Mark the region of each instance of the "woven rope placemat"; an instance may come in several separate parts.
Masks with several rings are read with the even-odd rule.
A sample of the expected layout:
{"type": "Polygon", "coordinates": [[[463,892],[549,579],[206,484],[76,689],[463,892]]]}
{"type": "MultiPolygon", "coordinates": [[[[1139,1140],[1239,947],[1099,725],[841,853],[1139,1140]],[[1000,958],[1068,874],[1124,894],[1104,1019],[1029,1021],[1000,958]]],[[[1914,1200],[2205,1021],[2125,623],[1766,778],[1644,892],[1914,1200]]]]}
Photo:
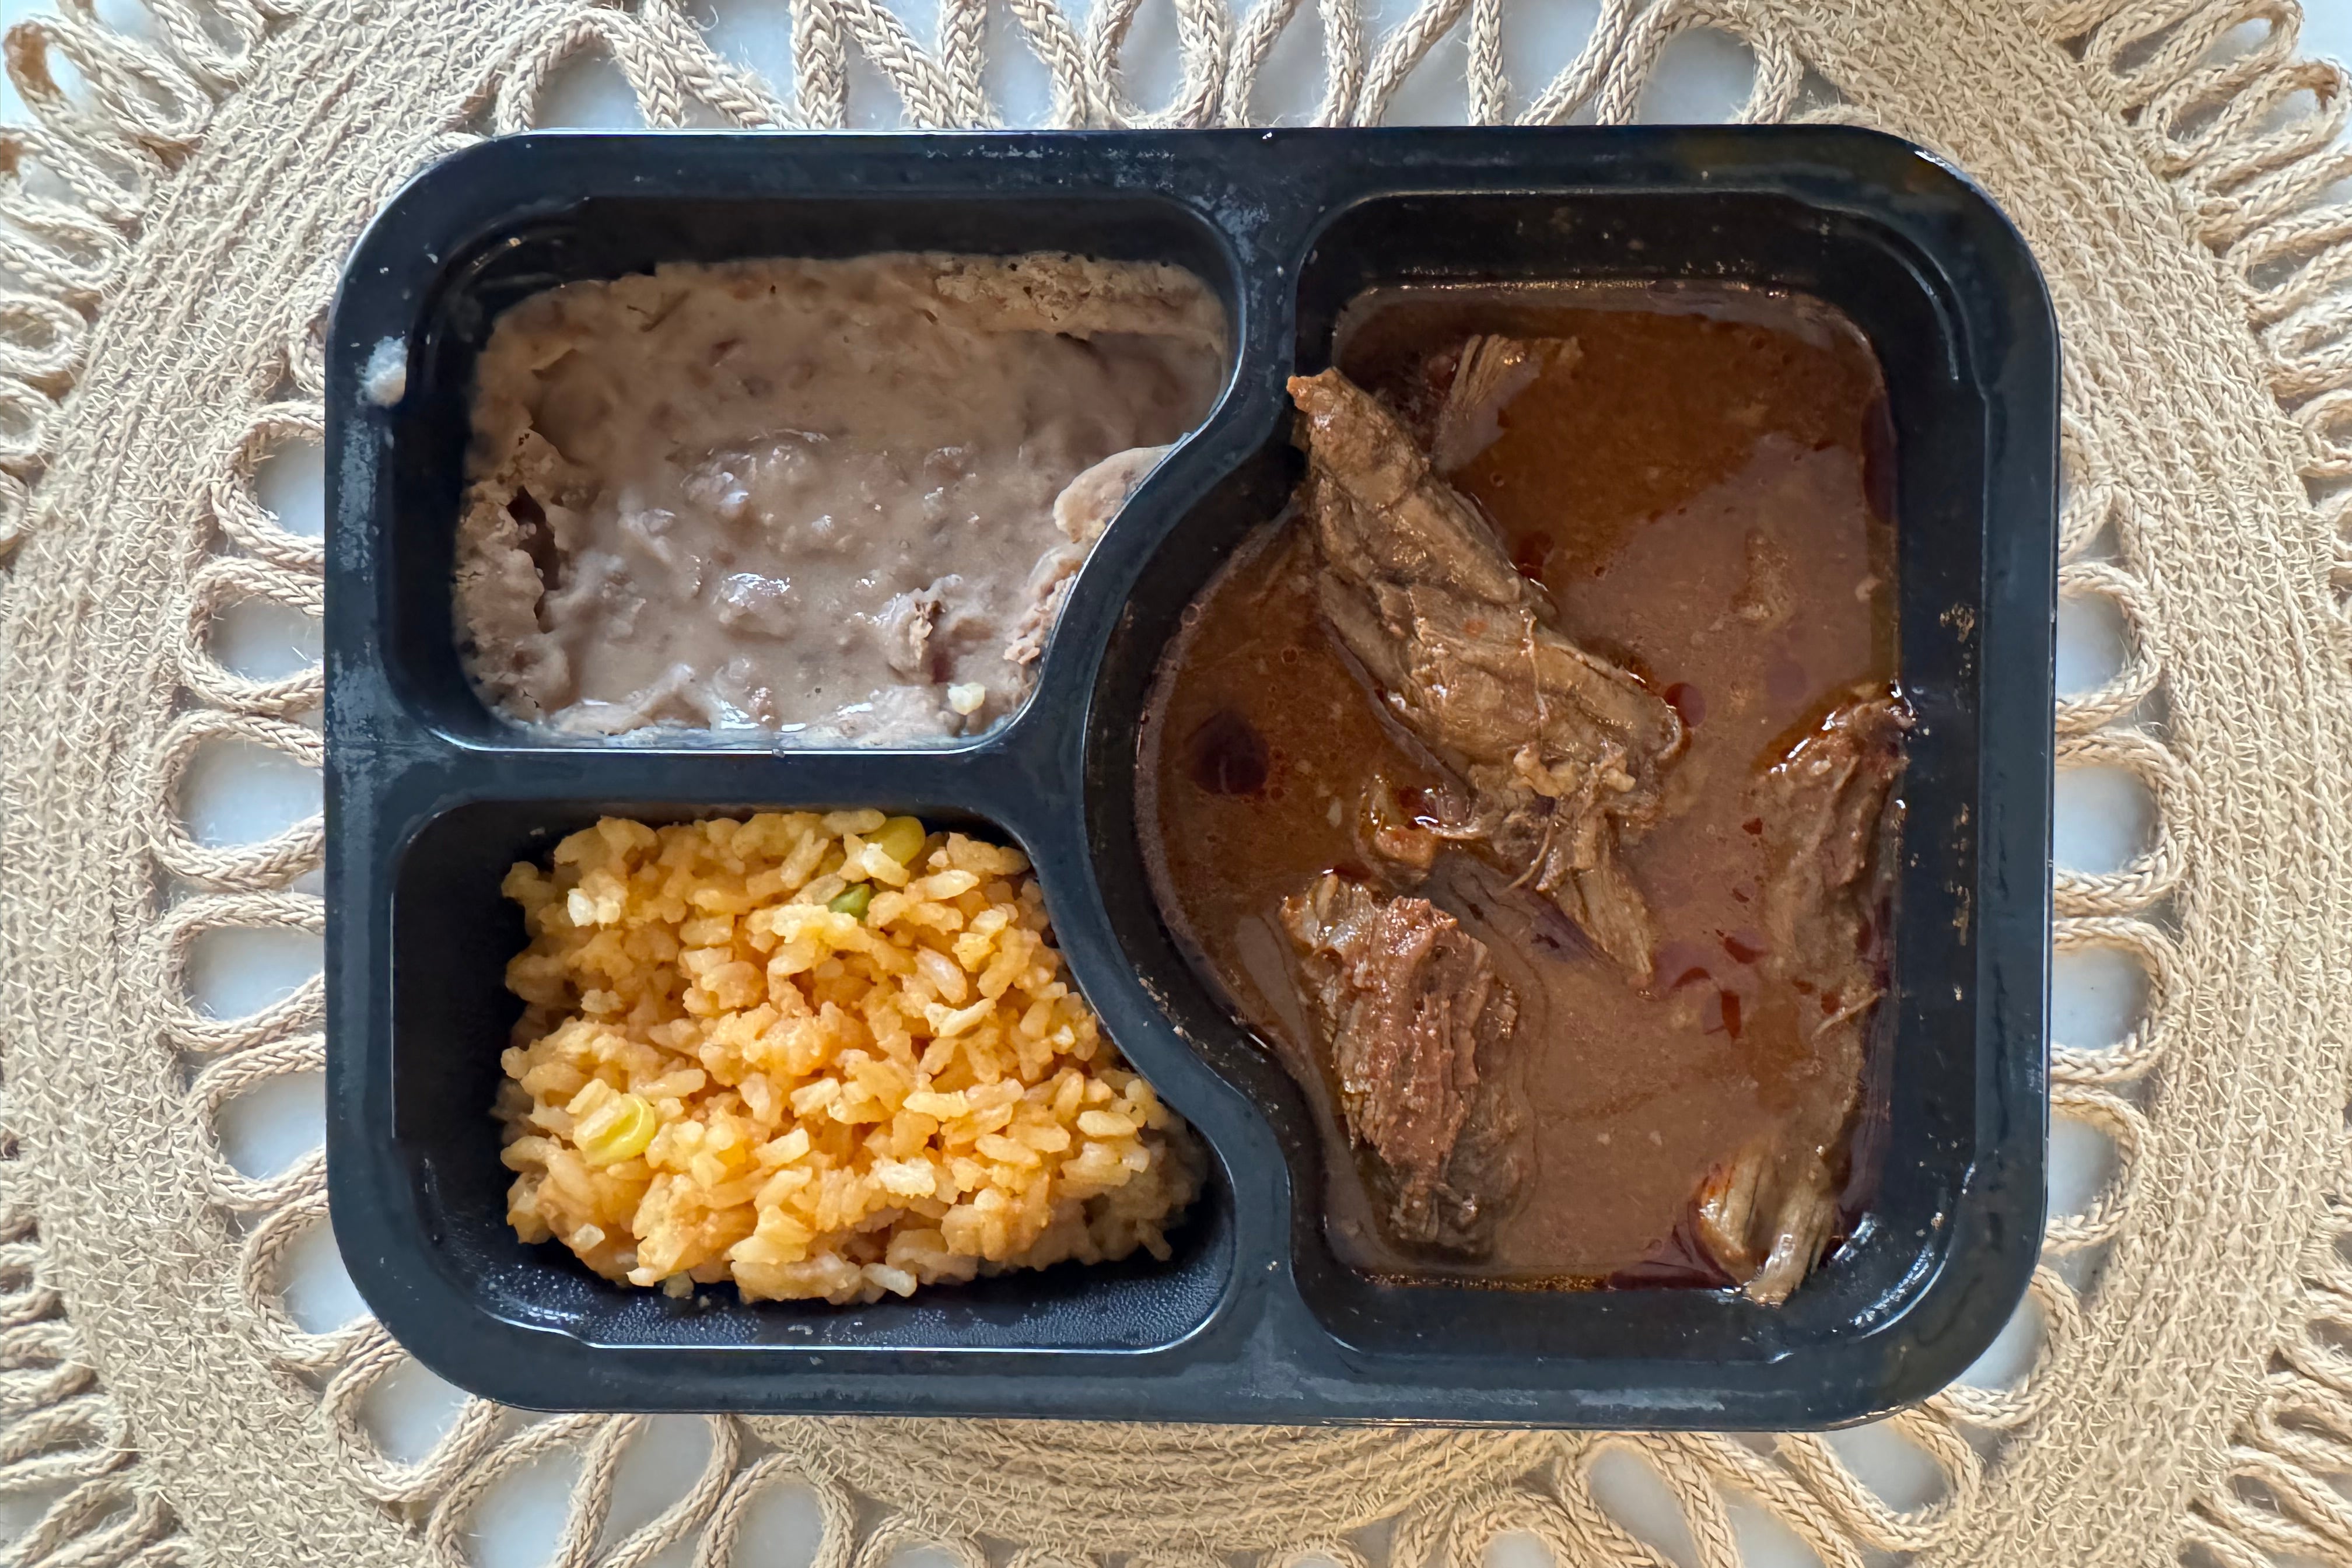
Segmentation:
{"type": "Polygon", "coordinates": [[[1169,104],[1139,108],[1122,79],[1122,45],[1143,0],[1100,0],[1075,21],[1052,0],[941,0],[929,43],[873,0],[794,0],[791,96],[717,55],[677,0],[147,0],[155,37],[134,40],[73,0],[10,33],[5,58],[35,123],[1,135],[0,531],[16,549],[0,597],[0,1496],[47,1504],[0,1563],[454,1562],[474,1506],[503,1476],[568,1448],[581,1459],[559,1563],[635,1564],[683,1541],[719,1565],[764,1487],[805,1484],[823,1508],[824,1568],[932,1542],[966,1563],[1328,1559],[1358,1568],[1373,1539],[1398,1563],[1474,1562],[1499,1532],[1529,1531],[1570,1564],[1662,1561],[1595,1500],[1593,1465],[1614,1451],[1647,1463],[1681,1507],[1700,1568],[1737,1562],[1731,1499],[1773,1514],[1833,1568],[1892,1549],[1974,1564],[2140,1563],[2189,1552],[2246,1568],[2276,1552],[2352,1565],[2352,1373],[2346,1119],[2352,1019],[2352,562],[2341,496],[2352,474],[2352,209],[2325,205],[2352,161],[2332,148],[2352,99],[2337,68],[2297,59],[2292,0],[1603,0],[1592,40],[1551,82],[1504,79],[1505,0],[1434,0],[1378,36],[1351,0],[1174,0],[1182,82],[1169,104]],[[187,993],[190,954],[224,930],[323,927],[315,818],[253,846],[205,846],[181,822],[181,781],[210,747],[240,740],[315,765],[320,673],[249,679],[215,658],[206,628],[223,608],[255,596],[317,615],[320,546],[281,529],[253,494],[257,461],[320,428],[320,323],[342,252],[381,199],[425,161],[479,134],[523,127],[551,70],[586,48],[611,56],[653,124],[839,125],[863,55],[918,125],[986,122],[982,48],[1030,49],[1049,73],[1060,123],[1199,125],[1248,121],[1255,77],[1281,37],[1312,20],[1328,60],[1322,119],[1372,122],[1438,40],[1462,32],[1474,119],[1630,118],[1664,42],[1693,26],[1737,34],[1758,58],[1749,118],[1825,117],[1880,124],[1942,149],[2006,204],[2047,268],[2069,350],[2063,593],[2110,600],[2128,631],[2122,672],[2056,713],[2063,766],[2125,769],[2154,792],[2158,826],[2121,872],[2057,878],[2058,947],[2113,952],[2146,973],[2147,1016],[2117,1045],[2053,1051],[2054,1103],[2114,1140],[2117,1173],[2095,1202],[2053,1224],[2033,1294],[2045,1334],[2030,1373],[2002,1389],[1957,1387],[1893,1423],[1942,1473],[1935,1501],[1891,1507],[1822,1439],[713,1418],[709,1466],[686,1498],[648,1525],[607,1531],[614,1469],[638,1419],[572,1415],[528,1425],[477,1401],[417,1463],[382,1454],[360,1412],[402,1354],[371,1321],[304,1333],[277,1291],[287,1250],[325,1218],[320,1160],[257,1180],[223,1157],[215,1116],[236,1094],[322,1061],[318,982],[242,1018],[212,1017],[187,993]]]}

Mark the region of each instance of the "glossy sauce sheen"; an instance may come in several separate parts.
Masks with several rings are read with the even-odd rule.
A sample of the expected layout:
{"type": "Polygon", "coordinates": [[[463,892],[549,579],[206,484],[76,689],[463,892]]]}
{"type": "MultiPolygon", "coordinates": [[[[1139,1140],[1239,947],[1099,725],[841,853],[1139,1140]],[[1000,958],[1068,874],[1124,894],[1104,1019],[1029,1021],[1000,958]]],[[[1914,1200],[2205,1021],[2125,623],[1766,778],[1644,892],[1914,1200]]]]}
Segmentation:
{"type": "Polygon", "coordinates": [[[1483,1261],[1404,1251],[1384,1237],[1336,1115],[1276,911],[1326,869],[1364,870],[1353,814],[1374,767],[1406,792],[1439,780],[1326,635],[1297,563],[1310,545],[1287,519],[1261,534],[1195,605],[1162,676],[1142,745],[1146,832],[1160,897],[1181,938],[1318,1102],[1331,1176],[1326,1232],[1342,1260],[1374,1273],[1473,1275],[1501,1284],[1711,1280],[1671,1240],[1703,1176],[1808,1096],[1843,1092],[1820,1081],[1792,1029],[1759,1022],[1760,821],[1750,815],[1749,783],[1846,689],[1895,674],[1891,435],[1876,360],[1858,331],[1820,304],[1755,291],[1564,285],[1503,291],[1412,288],[1366,296],[1341,322],[1339,366],[1426,433],[1463,339],[1475,332],[1573,339],[1579,348],[1504,405],[1493,444],[1449,477],[1495,523],[1519,570],[1549,589],[1570,638],[1634,672],[1678,708],[1689,747],[1670,772],[1662,821],[1626,855],[1661,931],[1655,984],[1638,994],[1549,907],[1502,894],[1502,879],[1462,855],[1444,855],[1423,891],[1486,942],[1522,1005],[1517,1039],[1534,1121],[1535,1177],[1483,1261]]]}

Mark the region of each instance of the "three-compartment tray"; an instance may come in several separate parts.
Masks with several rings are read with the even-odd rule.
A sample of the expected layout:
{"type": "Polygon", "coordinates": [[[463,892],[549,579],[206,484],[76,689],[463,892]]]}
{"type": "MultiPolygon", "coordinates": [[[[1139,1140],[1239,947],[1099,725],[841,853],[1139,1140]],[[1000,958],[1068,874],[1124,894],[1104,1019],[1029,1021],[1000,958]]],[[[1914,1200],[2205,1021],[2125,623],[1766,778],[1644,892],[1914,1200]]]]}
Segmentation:
{"type": "Polygon", "coordinates": [[[1629,1426],[1803,1426],[1855,1419],[1927,1395],[1982,1352],[2018,1301],[2037,1256],[2043,1210],[2057,402],[2055,328],[2038,272],[2017,234],[1978,189],[1915,147],[1868,132],[1823,128],[929,135],[541,134],[487,143],[435,166],[394,198],[351,258],[331,331],[327,603],[329,1165],[334,1232],[357,1288],[395,1339],[455,1384],[534,1407],[1031,1415],[1171,1420],[1407,1420],[1629,1426]],[[1818,296],[1858,323],[1882,360],[1896,437],[1900,678],[1916,712],[1897,895],[1895,1054],[1884,1181],[1858,1233],[1782,1307],[1693,1290],[1507,1290],[1381,1282],[1341,1267],[1321,1236],[1319,1145],[1302,1095],[1180,957],[1148,889],[1135,815],[1136,735],[1148,681],[1181,610],[1243,537],[1279,511],[1297,474],[1284,378],[1326,364],[1339,309],[1383,282],[1633,279],[1742,282],[1818,296]],[[684,260],[897,250],[1066,251],[1186,265],[1224,299],[1235,362],[1214,413],[1136,493],[1082,571],[1023,710],[983,739],[930,750],[788,750],[741,736],[660,730],[611,742],[546,737],[496,719],[469,690],[454,647],[449,588],[474,362],[499,311],[536,289],[684,260]],[[1121,1049],[1212,1147],[1213,1174],[1170,1259],[1012,1274],[855,1309],[623,1289],[508,1228],[492,1102],[516,1003],[500,983],[522,926],[498,889],[505,868],[608,812],[657,821],[762,809],[853,805],[987,825],[1031,854],[1072,972],[1121,1049]],[[386,339],[405,350],[405,393],[389,408],[365,396],[366,366],[386,339]]]}

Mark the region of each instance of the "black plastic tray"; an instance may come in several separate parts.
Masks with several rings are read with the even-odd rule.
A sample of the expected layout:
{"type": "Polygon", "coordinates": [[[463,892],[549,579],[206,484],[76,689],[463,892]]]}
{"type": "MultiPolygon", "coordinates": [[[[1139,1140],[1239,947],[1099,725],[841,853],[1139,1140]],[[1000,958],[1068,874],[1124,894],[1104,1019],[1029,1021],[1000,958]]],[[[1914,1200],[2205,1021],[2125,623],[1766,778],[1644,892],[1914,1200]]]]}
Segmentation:
{"type": "Polygon", "coordinates": [[[937,1413],[1251,1421],[1400,1420],[1638,1426],[1794,1426],[1838,1424],[1925,1396],[1962,1371],[2004,1324],[2035,1262],[2043,1215],[2057,351],[2047,293],[2019,236],[1976,187],[1907,143],[1840,128],[832,136],[545,134],[486,143],[431,168],[392,201],[349,261],[330,345],[327,772],[330,1185],[336,1237],[359,1290],[401,1343],[458,1385],[530,1407],[937,1413]],[[1161,927],[1136,844],[1133,777],[1139,703],[1179,610],[1293,484],[1284,377],[1326,363],[1337,311],[1378,282],[1686,278],[1763,284],[1819,296],[1861,326],[1882,358],[1898,443],[1901,679],[1916,709],[1899,911],[1891,1128],[1882,1193],[1859,1235],[1780,1309],[1699,1290],[1513,1291],[1379,1283],[1338,1265],[1320,1237],[1318,1148],[1301,1094],[1212,999],[1161,927]],[[537,289],[686,259],[904,249],[1057,249],[1183,263],[1224,296],[1236,366],[1213,416],[1137,493],[1078,578],[1026,709],[984,740],[939,751],[775,751],[732,737],[664,731],[622,742],[544,739],[495,719],[468,690],[452,647],[449,584],[472,365],[498,311],[537,289]],[[762,808],[856,805],[991,824],[1032,854],[1071,968],[1120,1047],[1213,1147],[1214,1174],[1171,1259],[1013,1275],[853,1310],[620,1289],[507,1228],[491,1104],[515,1004],[499,979],[522,928],[497,889],[505,867],[608,811],[657,820],[762,808]],[[388,410],[360,395],[364,363],[385,337],[408,344],[406,396],[388,410]]]}

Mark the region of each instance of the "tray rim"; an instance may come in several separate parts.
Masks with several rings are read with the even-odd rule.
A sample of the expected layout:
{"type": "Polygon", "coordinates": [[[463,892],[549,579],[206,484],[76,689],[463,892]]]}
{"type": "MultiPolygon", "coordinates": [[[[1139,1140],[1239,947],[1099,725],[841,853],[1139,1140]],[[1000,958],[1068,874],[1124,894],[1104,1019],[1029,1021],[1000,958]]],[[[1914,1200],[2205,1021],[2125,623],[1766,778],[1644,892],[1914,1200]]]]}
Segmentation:
{"type": "MultiPolygon", "coordinates": [[[[339,605],[373,576],[375,534],[340,520],[370,513],[379,469],[349,438],[369,414],[357,396],[357,371],[422,255],[455,255],[469,224],[508,219],[531,206],[448,198],[447,183],[488,172],[515,184],[543,176],[550,150],[593,156],[620,195],[645,185],[654,166],[737,159],[780,140],[768,132],[538,132],[473,147],[425,172],[395,197],[353,252],[329,338],[329,749],[330,931],[329,1171],[337,1233],[362,1295],[401,1342],[451,1381],[511,1403],[547,1408],[830,1410],[1284,1421],[1440,1419],[1465,1424],[1661,1426],[1827,1425],[1862,1418],[1934,1391],[1969,1361],[1927,1347],[1884,1367],[1864,1400],[1764,1412],[1753,1388],[1706,1400],[1668,1388],[1614,1387],[1580,1398],[1558,1387],[1465,1389],[1458,1357],[1423,1354],[1423,1375],[1402,1377],[1397,1357],[1337,1343],[1323,1365],[1298,1365],[1284,1338],[1316,1320],[1278,1288],[1238,1303],[1230,1287],[1216,1311],[1183,1337],[1150,1352],[808,1350],[788,1346],[605,1347],[492,1317],[467,1297],[417,1287],[434,1272],[401,1277],[385,1241],[385,1160],[369,1157],[358,1110],[362,1079],[390,1069],[389,1020],[347,1016],[368,994],[368,958],[351,957],[347,828],[375,834],[381,789],[355,819],[345,794],[353,762],[429,773],[447,747],[490,758],[535,800],[583,796],[580,788],[547,789],[589,749],[618,781],[683,761],[748,784],[777,753],[722,746],[487,747],[411,731],[351,678],[384,679],[380,648],[339,605]],[[1118,1361],[1117,1387],[1104,1388],[1087,1363],[1107,1353],[1118,1361]],[[569,1382],[584,1398],[549,1402],[550,1382],[569,1382]]],[[[1512,183],[1512,164],[1526,150],[1573,160],[1703,159],[1750,172],[1820,157],[1939,182],[1941,197],[1972,205],[1980,225],[2040,290],[2039,275],[2016,232],[1975,186],[1916,147],[1876,132],[1841,128],[1636,129],[922,133],[825,137],[820,157],[866,158],[937,172],[968,159],[1000,165],[1070,158],[1042,146],[1117,148],[1130,160],[1173,169],[1223,156],[1255,157],[1260,171],[1348,140],[1366,179],[1391,182],[1358,198],[1446,191],[1426,182],[1474,174],[1528,195],[1654,187],[1608,181],[1512,183]]],[[[1996,423],[1987,483],[2001,479],[2004,439],[2024,448],[2008,467],[2048,468],[2040,504],[2054,552],[2056,335],[2042,290],[2041,342],[2022,346],[2048,403],[1996,423]]],[[[2036,1199],[2030,1233],[2038,1252],[2041,1165],[2046,1145],[2047,955],[2039,963],[2042,1037],[2010,1046],[2011,1113],[2040,1113],[2041,1126],[2011,1134],[2029,1146],[2036,1199]]],[[[1169,508],[1215,480],[1213,430],[1240,425],[1250,405],[1230,385],[1217,411],[1150,486],[1169,508]]],[[[916,756],[964,766],[1003,755],[1039,706],[1034,702],[1010,723],[977,742],[925,752],[865,752],[835,776],[916,756]]],[[[2038,688],[2042,756],[2040,921],[2048,923],[2050,633],[2045,624],[2038,688]]],[[[1288,231],[1301,254],[1353,204],[1339,203],[1288,231]]],[[[1783,1392],[1811,1383],[1822,1370],[1801,1346],[1781,1360],[1783,1392]]],[[[2023,1290],[2032,1256],[2009,1258],[2000,1320],[2023,1290]]],[[[1236,323],[1238,364],[1273,325],[1245,318],[1236,323]]],[[[828,195],[821,172],[803,171],[779,197],[828,195]]],[[[1078,656],[1058,637],[1039,686],[1078,656]]],[[[649,798],[625,786],[588,791],[597,799],[649,798]]],[[[1286,1178],[1258,1196],[1279,1198],[1288,1226],[1286,1178]]],[[[1887,180],[1849,193],[1858,199],[1885,197],[1887,180]]],[[[2004,687],[2036,686],[2032,673],[2011,669],[2004,687]]],[[[1753,189],[1730,177],[1695,188],[1753,189]]],[[[785,752],[802,765],[838,753],[785,752]]],[[[1228,210],[1213,216],[1242,227],[1249,215],[1228,210]]],[[[2054,617],[2054,553],[2044,592],[2054,617]]],[[[1983,728],[1994,729],[1989,671],[1983,728]]],[[[788,804],[772,789],[733,793],[788,804]]],[[[1074,721],[1060,744],[1084,744],[1074,721]]],[[[579,197],[541,195],[541,209],[579,197]]]]}

